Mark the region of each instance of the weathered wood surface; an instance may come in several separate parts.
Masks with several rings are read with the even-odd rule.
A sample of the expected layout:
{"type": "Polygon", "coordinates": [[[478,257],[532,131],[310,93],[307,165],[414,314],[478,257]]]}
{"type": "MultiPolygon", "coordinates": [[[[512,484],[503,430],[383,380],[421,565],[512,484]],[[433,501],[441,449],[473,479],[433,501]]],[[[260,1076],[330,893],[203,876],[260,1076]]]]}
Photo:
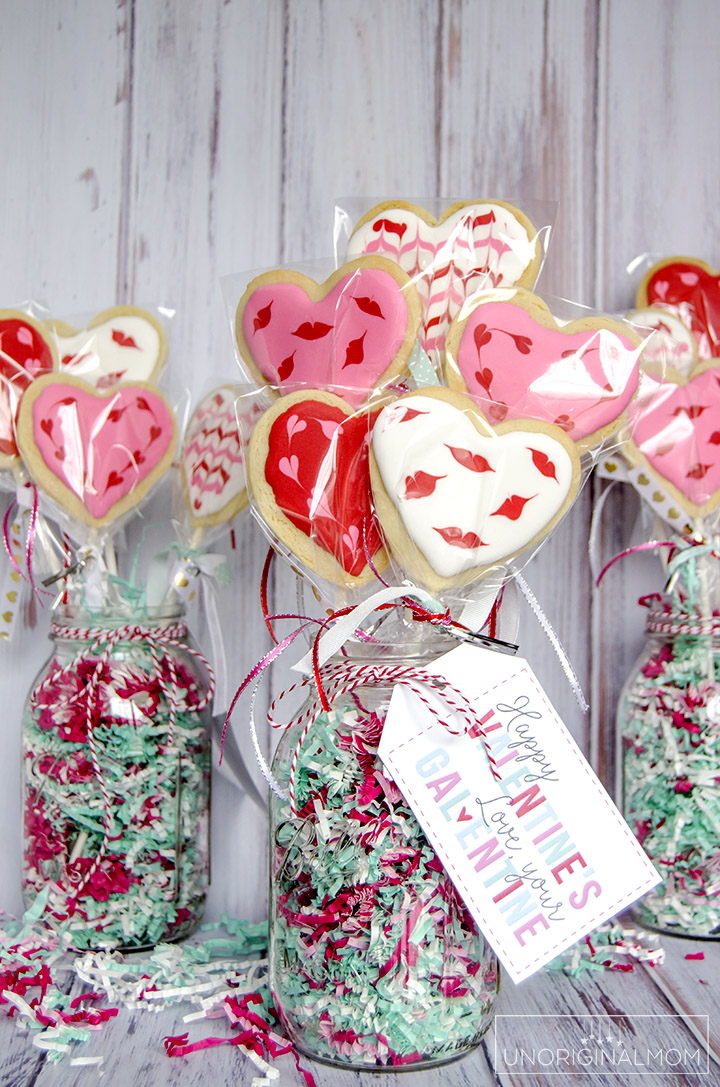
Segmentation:
{"type": "MultiPolygon", "coordinates": [[[[30,0],[4,6],[0,47],[0,135],[6,161],[0,175],[0,306],[35,299],[63,318],[96,312],[117,300],[174,307],[167,389],[179,400],[195,400],[212,385],[237,373],[220,277],[285,262],[331,257],[333,206],[341,198],[484,196],[557,205],[556,227],[539,287],[582,304],[620,312],[632,305],[634,282],[626,267],[641,254],[693,253],[720,267],[720,223],[716,211],[720,150],[718,127],[720,8],[713,0],[484,0],[264,0],[117,0],[30,0]]],[[[658,567],[653,557],[617,564],[598,593],[593,590],[587,544],[592,503],[606,483],[590,480],[565,522],[526,570],[528,580],[567,648],[593,708],[581,715],[549,645],[528,611],[522,610],[522,649],[608,784],[612,785],[615,704],[622,681],[642,642],[639,592],[657,585],[658,567]]],[[[681,953],[671,957],[659,988],[651,971],[578,983],[554,977],[504,989],[503,1009],[579,1010],[609,1000],[629,1013],[661,1007],[712,1013],[712,958],[707,957],[709,985],[695,984],[681,953]]],[[[265,815],[220,775],[214,795],[214,879],[207,911],[257,919],[265,915],[265,815]]],[[[2,906],[19,910],[19,724],[23,697],[46,652],[47,614],[41,614],[35,629],[1,652],[0,680],[5,716],[0,778],[2,906]]],[[[151,1016],[153,1027],[113,1025],[93,1042],[118,1084],[251,1080],[251,1071],[230,1051],[219,1050],[206,1060],[167,1061],[158,1042],[173,1026],[151,1016]]],[[[231,679],[243,678],[267,644],[256,591],[266,543],[248,516],[236,523],[235,588],[220,601],[231,679]]],[[[637,505],[632,495],[613,494],[598,537],[603,561],[630,542],[637,505]]],[[[4,1021],[0,1081],[20,1085],[36,1083],[37,1055],[4,1021]]],[[[511,1073],[493,1072],[484,1050],[449,1070],[423,1074],[422,1083],[512,1083],[511,1073]]],[[[273,606],[284,612],[295,599],[291,575],[276,569],[272,580],[273,606]]],[[[37,1082],[86,1083],[93,1071],[45,1068],[37,1082]]],[[[280,664],[261,698],[287,683],[287,667],[280,664]]],[[[352,1080],[318,1068],[318,1083],[352,1080]]]]}

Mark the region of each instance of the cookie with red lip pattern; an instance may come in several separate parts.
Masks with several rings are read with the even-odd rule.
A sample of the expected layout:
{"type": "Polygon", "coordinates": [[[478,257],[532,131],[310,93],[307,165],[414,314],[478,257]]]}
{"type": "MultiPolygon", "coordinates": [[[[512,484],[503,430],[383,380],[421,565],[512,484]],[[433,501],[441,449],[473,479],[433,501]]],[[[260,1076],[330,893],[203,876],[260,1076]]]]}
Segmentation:
{"type": "Polygon", "coordinates": [[[489,291],[471,301],[453,322],[448,335],[445,374],[448,386],[469,394],[490,423],[529,418],[561,427],[582,451],[596,447],[619,429],[638,386],[642,341],[628,325],[604,316],[590,316],[559,325],[545,302],[533,293],[518,289],[511,291],[489,291]]]}
{"type": "Polygon", "coordinates": [[[368,458],[369,439],[378,408],[354,412],[349,404],[334,394],[316,390],[292,393],[277,400],[255,425],[249,445],[247,469],[249,491],[258,513],[269,530],[304,566],[326,580],[341,586],[356,587],[369,581],[386,566],[387,559],[372,508],[368,458]]]}
{"type": "Polygon", "coordinates": [[[400,379],[417,338],[420,316],[419,297],[406,275],[391,261],[370,257],[346,263],[321,284],[294,270],[277,269],[258,276],[249,285],[236,310],[236,340],[240,354],[254,380],[261,386],[267,385],[276,395],[311,389],[329,391],[341,396],[354,409],[369,401],[373,393],[400,379]]]}
{"type": "Polygon", "coordinates": [[[694,518],[700,518],[716,510],[720,502],[720,363],[707,362],[699,364],[689,377],[671,369],[664,376],[644,375],[641,392],[628,414],[628,437],[623,446],[623,453],[632,464],[641,465],[664,489],[685,512],[694,518]]]}
{"type": "Polygon", "coordinates": [[[552,530],[572,504],[580,483],[580,460],[574,444],[561,429],[528,419],[489,425],[468,397],[450,390],[433,388],[407,394],[385,407],[374,425],[371,452],[371,478],[376,511],[391,554],[407,574],[433,593],[469,583],[535,545],[552,530]]]}
{"type": "Polygon", "coordinates": [[[167,342],[163,327],[154,315],[145,309],[133,306],[114,306],[95,315],[84,329],[76,329],[64,321],[56,320],[47,323],[56,348],[61,373],[81,379],[101,390],[125,383],[140,382],[153,383],[158,379],[164,367],[167,355],[167,342]]]}
{"type": "Polygon", "coordinates": [[[94,527],[107,525],[138,504],[171,465],[176,445],[176,425],[174,413],[162,394],[153,386],[146,384],[125,384],[100,393],[91,385],[69,376],[47,375],[35,380],[23,396],[18,417],[17,440],[22,457],[33,479],[56,503],[81,522],[94,527]]]}

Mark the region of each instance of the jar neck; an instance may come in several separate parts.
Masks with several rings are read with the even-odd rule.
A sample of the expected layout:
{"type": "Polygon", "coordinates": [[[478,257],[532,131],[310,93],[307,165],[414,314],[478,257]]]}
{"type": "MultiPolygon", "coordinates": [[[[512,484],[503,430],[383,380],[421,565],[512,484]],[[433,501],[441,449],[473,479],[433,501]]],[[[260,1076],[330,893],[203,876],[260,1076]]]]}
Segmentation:
{"type": "Polygon", "coordinates": [[[646,619],[645,630],[648,635],[664,638],[670,638],[680,636],[702,636],[720,640],[720,616],[704,616],[663,610],[650,612],[646,619]]]}
{"type": "Polygon", "coordinates": [[[109,637],[116,636],[118,640],[139,640],[143,635],[182,638],[187,634],[184,621],[185,609],[181,604],[167,607],[138,609],[132,616],[120,609],[90,609],[73,605],[60,605],[54,609],[51,621],[50,636],[54,641],[70,641],[78,643],[88,643],[105,640],[109,637]],[[121,636],[127,632],[127,639],[121,636]]]}

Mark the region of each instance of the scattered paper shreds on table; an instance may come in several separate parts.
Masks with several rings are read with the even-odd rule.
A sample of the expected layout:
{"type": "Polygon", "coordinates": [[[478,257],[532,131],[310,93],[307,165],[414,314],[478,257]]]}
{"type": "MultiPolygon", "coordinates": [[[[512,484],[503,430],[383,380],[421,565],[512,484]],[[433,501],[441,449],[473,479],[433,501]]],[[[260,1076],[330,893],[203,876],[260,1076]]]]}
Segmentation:
{"type": "Polygon", "coordinates": [[[659,942],[659,934],[622,926],[616,922],[609,922],[600,926],[583,940],[575,944],[546,966],[548,970],[560,971],[575,978],[587,970],[612,970],[626,972],[634,970],[634,962],[644,962],[652,966],[659,965],[664,961],[665,953],[659,942]]]}
{"type": "Polygon", "coordinates": [[[186,1002],[197,1009],[184,1016],[184,1021],[227,1017],[234,1033],[229,1037],[211,1037],[188,1043],[188,1034],[163,1039],[168,1056],[178,1056],[224,1044],[239,1045],[261,1073],[251,1081],[254,1087],[279,1079],[279,1072],[271,1062],[275,1057],[291,1052],[307,1086],[314,1087],[311,1075],[302,1069],[289,1041],[274,1030],[277,1022],[267,982],[267,922],[253,923],[224,917],[215,925],[203,925],[203,931],[218,934],[182,944],[161,944],[146,955],[125,956],[113,951],[74,953],[63,935],[42,923],[44,904],[40,897],[20,920],[8,917],[0,925],[0,1002],[23,1030],[33,1033],[32,1042],[54,1062],[69,1058],[71,1065],[94,1066],[102,1076],[103,1056],[74,1056],[76,1046],[90,1040],[91,1032],[118,1014],[119,1006],[154,1011],[186,1002]],[[69,993],[75,977],[90,987],[88,992],[73,996],[69,993]]]}

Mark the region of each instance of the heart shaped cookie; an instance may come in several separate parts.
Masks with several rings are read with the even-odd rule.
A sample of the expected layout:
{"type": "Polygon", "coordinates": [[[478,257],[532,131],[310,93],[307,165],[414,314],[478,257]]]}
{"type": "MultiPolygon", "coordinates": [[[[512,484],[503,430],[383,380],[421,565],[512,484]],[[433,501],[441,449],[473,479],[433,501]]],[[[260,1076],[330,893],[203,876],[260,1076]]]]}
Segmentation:
{"type": "Polygon", "coordinates": [[[244,445],[262,410],[255,399],[242,398],[240,388],[227,385],[215,389],[198,404],[185,431],[181,456],[183,491],[191,522],[196,528],[221,524],[230,520],[246,506],[248,501],[246,482],[244,445]]]}
{"type": "Polygon", "coordinates": [[[54,340],[62,372],[81,379],[101,390],[123,383],[154,382],[160,376],[167,356],[167,344],[163,327],[152,314],[141,308],[130,306],[116,306],[97,314],[84,329],[78,330],[61,321],[50,322],[49,327],[54,340]]]}
{"type": "Polygon", "coordinates": [[[621,425],[624,412],[638,387],[641,341],[627,326],[605,317],[588,317],[559,326],[545,303],[536,295],[519,289],[514,291],[487,292],[471,302],[453,323],[448,335],[445,374],[448,386],[468,393],[491,423],[507,420],[529,418],[561,427],[582,451],[597,446],[621,425]]]}
{"type": "Polygon", "coordinates": [[[366,583],[388,563],[372,511],[368,459],[369,435],[378,410],[354,413],[348,404],[333,394],[315,390],[283,396],[258,420],[250,441],[247,466],[249,492],[261,517],[272,533],[308,568],[334,584],[351,587],[366,583]]]}
{"type": "Polygon", "coordinates": [[[501,286],[534,286],[541,265],[541,250],[535,228],[521,210],[501,201],[458,202],[448,207],[438,219],[421,207],[402,201],[377,204],[355,226],[348,243],[348,258],[366,254],[377,254],[393,259],[413,280],[423,305],[423,322],[419,343],[435,362],[441,361],[449,324],[467,297],[481,290],[501,286]]]}
{"type": "Polygon", "coordinates": [[[573,502],[580,481],[580,463],[576,448],[561,429],[530,420],[503,423],[491,428],[466,396],[440,388],[404,395],[383,410],[373,429],[371,456],[371,479],[378,517],[392,553],[405,571],[432,592],[468,583],[540,541],[554,527],[573,502]]]}
{"type": "Polygon", "coordinates": [[[654,331],[654,334],[644,346],[642,358],[644,368],[654,367],[671,368],[687,374],[698,364],[698,345],[693,333],[676,315],[660,307],[647,307],[628,313],[628,320],[635,324],[654,331]]]}
{"type": "Polygon", "coordinates": [[[254,279],[236,307],[236,338],[239,352],[258,384],[267,384],[276,392],[287,393],[311,388],[334,392],[355,408],[367,402],[374,389],[383,387],[400,376],[416,340],[420,319],[420,302],[406,275],[392,262],[371,257],[345,264],[321,285],[294,270],[275,270],[254,279]]]}
{"type": "Polygon", "coordinates": [[[0,308],[0,466],[11,466],[19,456],[15,438],[15,422],[21,397],[32,381],[43,374],[50,373],[57,368],[55,351],[47,331],[38,321],[21,311],[0,308]]]}
{"type": "Polygon", "coordinates": [[[93,386],[69,376],[48,375],[33,382],[21,401],[17,429],[18,447],[35,482],[63,508],[78,520],[95,527],[108,524],[139,503],[171,464],[176,444],[176,426],[173,412],[158,390],[146,384],[121,385],[105,393],[97,393],[93,386]]]}
{"type": "Polygon", "coordinates": [[[675,315],[693,333],[698,345],[698,358],[703,359],[720,357],[720,276],[705,261],[682,257],[672,257],[655,263],[643,277],[636,295],[636,307],[640,309],[650,306],[657,306],[675,315]]]}
{"type": "Polygon", "coordinates": [[[663,379],[644,374],[639,396],[628,411],[628,440],[623,446],[623,451],[631,463],[641,466],[660,483],[682,509],[693,517],[701,517],[720,505],[720,365],[702,362],[688,378],[672,370],[663,379]]]}

